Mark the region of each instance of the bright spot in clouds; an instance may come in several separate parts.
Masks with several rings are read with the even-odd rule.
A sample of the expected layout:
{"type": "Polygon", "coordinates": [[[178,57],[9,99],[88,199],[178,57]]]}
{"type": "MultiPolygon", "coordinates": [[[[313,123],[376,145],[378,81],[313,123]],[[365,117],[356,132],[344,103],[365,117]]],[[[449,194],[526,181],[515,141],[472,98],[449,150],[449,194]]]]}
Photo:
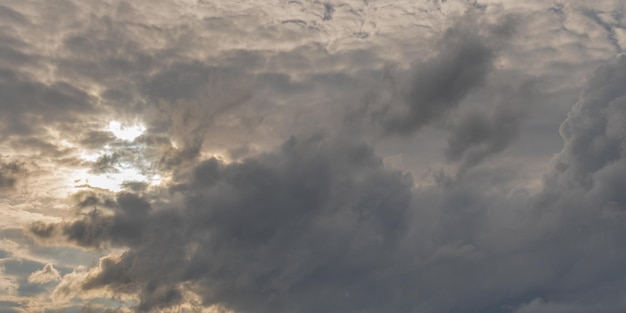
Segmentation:
{"type": "MultiPolygon", "coordinates": [[[[71,176],[74,183],[74,189],[89,188],[94,188],[105,189],[114,192],[122,191],[124,183],[131,182],[144,182],[150,185],[158,185],[162,183],[162,178],[159,174],[151,176],[144,173],[135,164],[124,162],[121,164],[115,164],[115,172],[103,173],[93,173],[92,169],[86,168],[74,171],[71,176]]],[[[111,132],[119,139],[127,141],[132,141],[145,132],[145,126],[139,124],[133,125],[124,125],[117,121],[111,121],[106,129],[111,132]]],[[[95,162],[107,152],[113,152],[111,147],[106,145],[102,151],[96,152],[81,151],[80,154],[81,159],[91,162],[95,162]]]]}
{"type": "Polygon", "coordinates": [[[96,174],[92,174],[89,169],[84,169],[78,170],[74,176],[74,179],[76,184],[75,188],[90,187],[104,189],[115,192],[121,191],[124,183],[134,181],[148,181],[149,179],[134,168],[127,168],[125,169],[119,169],[118,173],[96,174]]]}
{"type": "Polygon", "coordinates": [[[132,141],[139,136],[145,131],[145,127],[141,125],[126,126],[117,121],[111,121],[108,126],[107,130],[111,131],[117,138],[128,141],[132,141]]]}
{"type": "Polygon", "coordinates": [[[144,175],[137,168],[121,168],[117,173],[96,174],[90,173],[90,169],[85,169],[77,170],[73,175],[75,189],[88,188],[94,188],[105,189],[114,192],[118,192],[124,189],[123,187],[124,183],[133,182],[144,182],[151,186],[158,186],[163,182],[163,178],[159,175],[149,176],[144,175]]]}

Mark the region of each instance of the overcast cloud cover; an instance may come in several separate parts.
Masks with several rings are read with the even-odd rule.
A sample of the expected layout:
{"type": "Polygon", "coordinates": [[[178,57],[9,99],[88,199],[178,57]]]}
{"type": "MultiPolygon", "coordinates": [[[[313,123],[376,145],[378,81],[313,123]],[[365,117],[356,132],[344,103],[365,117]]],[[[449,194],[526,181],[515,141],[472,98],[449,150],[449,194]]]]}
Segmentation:
{"type": "Polygon", "coordinates": [[[581,1],[438,0],[246,1],[166,0],[146,1],[0,0],[0,312],[71,312],[406,313],[601,313],[626,311],[626,119],[626,4],[623,0],[581,1]]]}

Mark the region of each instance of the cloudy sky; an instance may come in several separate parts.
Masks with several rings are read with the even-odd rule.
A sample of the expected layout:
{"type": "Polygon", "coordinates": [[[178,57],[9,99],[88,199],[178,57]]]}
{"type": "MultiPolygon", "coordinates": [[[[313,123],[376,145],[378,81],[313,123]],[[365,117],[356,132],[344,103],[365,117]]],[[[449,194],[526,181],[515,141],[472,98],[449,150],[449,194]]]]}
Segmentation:
{"type": "Polygon", "coordinates": [[[156,0],[152,1],[84,0],[0,0],[0,312],[38,312],[375,313],[602,313],[626,311],[626,53],[626,3],[622,0],[327,0],[156,0]]]}

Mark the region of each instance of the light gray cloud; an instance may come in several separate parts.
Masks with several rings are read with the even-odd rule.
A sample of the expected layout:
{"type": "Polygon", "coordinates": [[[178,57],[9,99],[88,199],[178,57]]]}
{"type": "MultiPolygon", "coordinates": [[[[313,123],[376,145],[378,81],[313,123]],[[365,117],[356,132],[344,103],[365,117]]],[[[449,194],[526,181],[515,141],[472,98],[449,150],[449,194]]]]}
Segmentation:
{"type": "Polygon", "coordinates": [[[620,55],[616,60],[597,69],[583,93],[580,100],[573,108],[561,126],[560,132],[565,141],[565,147],[555,160],[555,179],[566,185],[573,183],[580,184],[586,188],[593,186],[593,174],[601,171],[608,166],[618,166],[623,158],[624,140],[625,133],[623,124],[624,114],[623,106],[625,93],[621,85],[626,78],[624,68],[625,55],[620,55]]]}
{"type": "Polygon", "coordinates": [[[28,278],[28,282],[34,284],[44,284],[60,280],[61,278],[59,271],[54,268],[52,264],[48,263],[40,270],[33,272],[28,278]]]}

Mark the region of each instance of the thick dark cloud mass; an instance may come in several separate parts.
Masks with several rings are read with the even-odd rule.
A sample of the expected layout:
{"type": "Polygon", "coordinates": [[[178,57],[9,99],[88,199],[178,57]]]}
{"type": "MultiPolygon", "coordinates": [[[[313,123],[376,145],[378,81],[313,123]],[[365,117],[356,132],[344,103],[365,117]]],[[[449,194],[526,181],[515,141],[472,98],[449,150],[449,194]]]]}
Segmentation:
{"type": "Polygon", "coordinates": [[[26,0],[0,3],[0,312],[169,312],[298,313],[339,312],[590,313],[623,312],[626,308],[626,249],[622,246],[626,231],[626,56],[614,56],[626,45],[623,6],[614,0],[550,2],[539,0],[358,1],[346,0],[324,2],[295,0],[237,1],[154,0],[149,2],[112,0],[26,0]]]}
{"type": "Polygon", "coordinates": [[[435,186],[414,189],[408,175],[386,169],[367,145],[357,145],[318,136],[305,139],[290,139],[274,152],[227,164],[213,158],[196,165],[191,178],[171,188],[169,204],[152,205],[140,196],[122,192],[114,202],[85,197],[102,207],[73,222],[33,226],[33,232],[40,237],[62,236],[80,246],[91,248],[109,246],[129,248],[121,255],[104,257],[97,268],[63,281],[55,293],[61,297],[100,289],[141,296],[138,312],[179,305],[189,301],[190,291],[200,297],[203,304],[220,306],[240,312],[382,312],[451,312],[616,312],[625,306],[626,275],[621,268],[626,256],[621,243],[624,232],[626,201],[621,191],[626,187],[624,90],[626,58],[622,57],[598,69],[561,128],[565,145],[546,178],[542,193],[531,197],[524,193],[504,195],[493,187],[498,181],[475,174],[454,178],[438,173],[435,186]]]}
{"type": "MultiPolygon", "coordinates": [[[[106,288],[141,293],[140,312],[184,301],[181,291],[183,284],[201,295],[207,304],[216,304],[243,311],[271,312],[279,309],[297,312],[323,312],[329,310],[340,310],[372,312],[382,309],[398,289],[389,290],[389,280],[400,273],[392,273],[400,241],[406,232],[411,200],[411,180],[407,175],[383,169],[381,162],[366,145],[351,145],[314,137],[300,141],[293,138],[284,143],[279,151],[233,164],[224,164],[214,158],[197,165],[192,180],[175,188],[173,197],[184,197],[174,208],[154,209],[144,200],[131,194],[119,194],[112,215],[94,210],[79,221],[56,226],[63,235],[80,246],[97,248],[105,244],[131,248],[121,256],[103,259],[97,272],[89,275],[81,285],[81,289],[106,288]]],[[[40,236],[52,236],[54,231],[39,224],[32,231],[40,236]]],[[[397,305],[406,305],[406,298],[397,305]]]]}

